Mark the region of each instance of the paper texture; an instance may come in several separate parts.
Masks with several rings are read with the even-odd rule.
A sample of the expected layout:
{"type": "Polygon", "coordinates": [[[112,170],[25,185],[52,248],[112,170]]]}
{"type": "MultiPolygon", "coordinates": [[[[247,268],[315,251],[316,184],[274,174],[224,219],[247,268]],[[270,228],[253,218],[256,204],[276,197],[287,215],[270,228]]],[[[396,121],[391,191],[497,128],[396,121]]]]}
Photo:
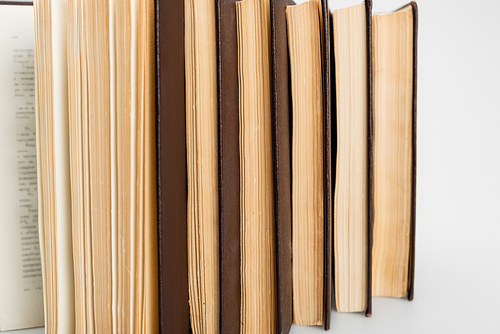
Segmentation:
{"type": "Polygon", "coordinates": [[[43,326],[43,311],[42,278],[37,218],[37,177],[35,123],[34,33],[33,6],[13,6],[1,6],[0,15],[0,113],[0,266],[0,331],[32,327],[43,326]]]}

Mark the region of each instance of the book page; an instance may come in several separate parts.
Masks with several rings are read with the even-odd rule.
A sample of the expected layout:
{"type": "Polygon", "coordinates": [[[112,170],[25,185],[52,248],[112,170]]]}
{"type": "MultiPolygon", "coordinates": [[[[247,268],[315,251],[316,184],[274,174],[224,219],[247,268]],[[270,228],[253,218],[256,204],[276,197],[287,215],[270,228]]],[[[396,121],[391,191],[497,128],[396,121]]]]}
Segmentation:
{"type": "MultiPolygon", "coordinates": [[[[67,37],[67,0],[51,0],[51,26],[53,74],[53,126],[55,166],[55,181],[56,189],[55,196],[57,212],[56,226],[57,236],[56,252],[57,288],[57,302],[56,310],[50,310],[57,314],[57,330],[61,333],[74,333],[74,274],[73,263],[71,215],[69,161],[69,131],[68,108],[67,37]]],[[[52,246],[47,245],[45,249],[52,246]]]]}
{"type": "Polygon", "coordinates": [[[37,197],[37,177],[35,121],[34,31],[33,6],[21,6],[1,5],[0,10],[0,92],[0,306],[0,331],[40,326],[44,325],[42,286],[42,275],[38,234],[37,197]]]}

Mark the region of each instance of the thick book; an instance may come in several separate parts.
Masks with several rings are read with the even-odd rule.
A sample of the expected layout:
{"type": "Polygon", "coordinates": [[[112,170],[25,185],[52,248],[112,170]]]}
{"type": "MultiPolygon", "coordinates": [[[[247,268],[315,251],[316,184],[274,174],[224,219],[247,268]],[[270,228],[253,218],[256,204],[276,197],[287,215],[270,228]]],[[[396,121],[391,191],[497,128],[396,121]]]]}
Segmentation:
{"type": "Polygon", "coordinates": [[[365,312],[367,316],[371,315],[371,265],[373,234],[373,105],[372,48],[372,26],[371,21],[372,1],[368,0],[363,4],[336,10],[332,13],[331,36],[332,69],[331,73],[333,105],[332,127],[334,132],[332,138],[335,166],[334,190],[333,247],[333,258],[335,297],[337,312],[365,312]]]}
{"type": "Polygon", "coordinates": [[[413,299],[415,237],[416,165],[416,116],[418,8],[413,2],[393,12],[373,15],[373,110],[374,119],[373,154],[374,176],[373,180],[374,198],[373,258],[373,295],[413,299]]]}
{"type": "Polygon", "coordinates": [[[331,133],[330,56],[330,38],[328,7],[327,1],[313,1],[296,6],[292,1],[271,1],[272,88],[274,169],[275,211],[277,238],[278,318],[280,330],[287,331],[290,327],[290,320],[299,324],[324,324],[326,330],[330,328],[331,296],[331,133]],[[299,305],[291,303],[292,293],[294,297],[294,303],[300,303],[299,294],[308,301],[315,310],[302,311],[299,305]],[[322,144],[314,143],[315,134],[307,134],[307,128],[314,123],[320,127],[318,140],[322,144]],[[311,159],[305,165],[296,160],[300,154],[306,154],[311,159]],[[306,72],[304,80],[293,77],[299,75],[300,68],[309,68],[312,72],[306,72]],[[303,121],[310,125],[305,127],[299,126],[299,117],[305,117],[303,121]],[[299,199],[299,195],[304,191],[313,196],[299,199]],[[302,89],[312,89],[311,95],[304,96],[302,89]],[[310,251],[315,254],[312,258],[301,253],[310,251]],[[316,251],[320,237],[321,251],[316,251]],[[319,175],[307,174],[314,169],[319,175]],[[315,185],[312,179],[317,179],[320,185],[315,185]],[[305,47],[309,50],[302,52],[298,50],[305,47]],[[322,212],[310,211],[313,207],[322,212]],[[293,168],[302,168],[303,173],[293,168]],[[292,265],[292,256],[295,261],[292,265]]]}
{"type": "MultiPolygon", "coordinates": [[[[286,105],[289,110],[289,128],[291,159],[292,231],[293,323],[301,325],[324,325],[327,330],[330,326],[331,300],[331,106],[330,83],[330,36],[328,6],[325,1],[313,0],[294,6],[287,6],[286,10],[289,66],[289,75],[278,74],[277,82],[286,80],[290,82],[288,89],[292,100],[286,105]]],[[[284,94],[278,90],[275,94],[283,98],[284,94]]],[[[278,110],[283,109],[278,103],[278,110]]]]}
{"type": "Polygon", "coordinates": [[[240,227],[241,239],[242,329],[242,333],[266,332],[274,334],[277,330],[277,298],[276,237],[274,214],[274,193],[272,119],[271,98],[272,92],[270,2],[265,0],[245,0],[236,3],[237,15],[239,98],[240,130],[239,136],[240,150],[240,188],[241,212],[240,227]],[[269,291],[264,295],[259,291],[269,291]]]}
{"type": "Polygon", "coordinates": [[[0,51],[0,130],[0,173],[2,177],[0,181],[0,261],[1,265],[0,284],[0,331],[12,330],[33,327],[44,326],[41,255],[38,234],[38,205],[36,133],[35,105],[34,34],[34,18],[32,2],[12,2],[0,1],[0,43],[2,47],[0,51]]]}

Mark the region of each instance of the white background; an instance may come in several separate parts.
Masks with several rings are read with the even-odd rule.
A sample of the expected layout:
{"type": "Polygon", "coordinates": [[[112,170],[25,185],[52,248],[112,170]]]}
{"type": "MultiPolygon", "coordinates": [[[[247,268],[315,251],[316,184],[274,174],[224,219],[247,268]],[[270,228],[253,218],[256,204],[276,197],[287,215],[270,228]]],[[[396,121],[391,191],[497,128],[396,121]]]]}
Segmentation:
{"type": "MultiPolygon", "coordinates": [[[[500,116],[500,1],[419,0],[418,96],[418,146],[416,276],[414,301],[385,298],[373,298],[373,317],[367,319],[361,314],[342,314],[332,311],[332,332],[341,334],[362,333],[500,333],[500,259],[500,116]]],[[[392,11],[406,4],[405,0],[374,0],[374,12],[392,11]]],[[[293,326],[291,334],[322,333],[321,327],[307,327],[293,326]]],[[[330,7],[334,9],[357,4],[361,1],[330,0],[330,7]]],[[[20,334],[43,334],[43,329],[20,331],[20,334]]]]}

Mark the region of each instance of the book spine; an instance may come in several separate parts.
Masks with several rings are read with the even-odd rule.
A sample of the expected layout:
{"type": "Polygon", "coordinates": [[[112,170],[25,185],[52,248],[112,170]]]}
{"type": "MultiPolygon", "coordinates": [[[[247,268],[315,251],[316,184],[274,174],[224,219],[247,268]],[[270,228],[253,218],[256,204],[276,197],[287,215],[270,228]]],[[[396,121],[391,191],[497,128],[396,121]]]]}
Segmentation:
{"type": "Polygon", "coordinates": [[[291,94],[286,17],[286,7],[295,4],[292,0],[271,0],[270,6],[271,24],[272,81],[272,124],[273,146],[274,201],[274,210],[276,234],[277,298],[278,334],[289,333],[292,322],[292,249],[291,172],[291,133],[290,129],[291,123],[291,94]]]}
{"type": "Polygon", "coordinates": [[[184,68],[184,0],[156,0],[156,71],[157,103],[156,107],[157,167],[158,238],[159,298],[159,312],[160,334],[183,334],[191,332],[189,316],[188,289],[187,211],[187,189],[186,128],[184,68]]]}
{"type": "Polygon", "coordinates": [[[220,286],[220,334],[236,333],[240,331],[241,302],[240,247],[240,171],[239,148],[239,106],[238,83],[238,60],[236,14],[236,0],[216,0],[217,70],[218,127],[219,199],[219,240],[220,286]]]}
{"type": "Polygon", "coordinates": [[[16,5],[33,6],[33,1],[0,1],[0,5],[16,5]]]}
{"type": "Polygon", "coordinates": [[[372,315],[372,259],[373,237],[374,208],[373,193],[373,70],[372,47],[372,1],[370,0],[365,1],[366,11],[366,23],[368,62],[367,66],[368,74],[368,111],[368,131],[367,144],[368,148],[367,153],[367,166],[368,194],[367,198],[368,222],[368,235],[367,274],[367,305],[366,316],[369,317],[372,315]]]}
{"type": "Polygon", "coordinates": [[[412,109],[412,191],[411,198],[410,243],[409,284],[408,282],[408,300],[413,300],[414,294],[415,257],[415,244],[416,222],[416,182],[417,146],[417,64],[418,26],[418,7],[416,2],[411,2],[413,13],[413,86],[412,109]]]}
{"type": "Polygon", "coordinates": [[[322,50],[323,54],[323,73],[324,113],[325,138],[324,165],[324,180],[325,198],[324,215],[325,219],[324,224],[325,251],[324,255],[325,259],[324,268],[324,302],[325,322],[324,326],[325,330],[329,330],[331,323],[331,308],[332,270],[332,217],[331,212],[332,204],[331,187],[332,183],[331,162],[331,146],[332,142],[331,131],[332,122],[331,117],[331,76],[330,72],[331,68],[330,53],[330,17],[329,13],[328,0],[321,0],[322,12],[323,46],[322,50]]]}

